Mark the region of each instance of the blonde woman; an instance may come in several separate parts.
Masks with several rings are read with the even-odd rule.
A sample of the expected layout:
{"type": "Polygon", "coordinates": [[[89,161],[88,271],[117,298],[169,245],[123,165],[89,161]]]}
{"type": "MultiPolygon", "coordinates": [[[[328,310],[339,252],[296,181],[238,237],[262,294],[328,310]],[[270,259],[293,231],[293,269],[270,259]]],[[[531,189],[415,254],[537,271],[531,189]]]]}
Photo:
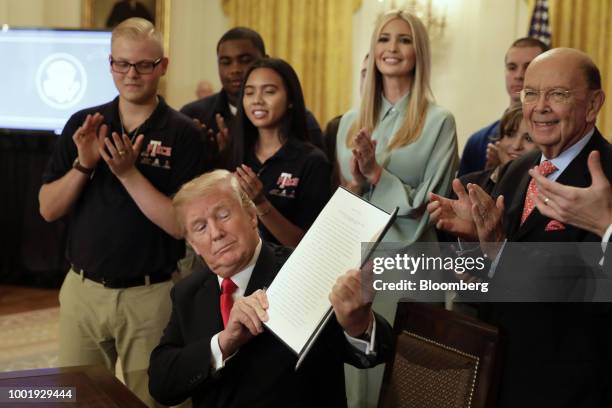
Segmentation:
{"type": "Polygon", "coordinates": [[[350,111],[343,116],[339,126],[337,141],[337,154],[343,184],[381,208],[390,210],[396,206],[400,207],[399,216],[395,224],[386,237],[387,241],[410,243],[417,241],[436,241],[435,229],[428,225],[428,216],[425,210],[428,192],[448,193],[458,162],[455,122],[451,112],[434,104],[430,86],[431,59],[428,36],[425,27],[417,17],[405,11],[389,11],[378,19],[371,41],[367,71],[361,104],[358,111],[350,111]]]}
{"type": "MultiPolygon", "coordinates": [[[[380,17],[373,32],[361,104],[358,111],[350,111],[341,118],[337,138],[337,156],[343,184],[379,207],[389,211],[396,206],[400,207],[398,218],[385,237],[386,241],[408,244],[418,241],[437,241],[436,234],[425,211],[429,192],[447,195],[458,164],[457,142],[454,118],[450,112],[434,104],[430,86],[431,61],[428,35],[421,21],[415,16],[404,11],[390,11],[380,17]]],[[[349,407],[376,406],[382,378],[382,368],[360,372],[349,367],[345,369],[349,407]]],[[[389,297],[378,296],[373,307],[392,322],[397,304],[389,297]]]]}

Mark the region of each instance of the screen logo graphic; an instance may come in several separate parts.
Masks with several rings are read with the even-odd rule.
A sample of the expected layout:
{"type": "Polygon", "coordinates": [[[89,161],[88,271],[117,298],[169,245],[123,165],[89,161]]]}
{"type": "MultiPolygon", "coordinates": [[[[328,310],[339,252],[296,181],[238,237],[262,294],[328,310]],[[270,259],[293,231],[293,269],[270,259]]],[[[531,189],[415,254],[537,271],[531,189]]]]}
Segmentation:
{"type": "Polygon", "coordinates": [[[60,109],[65,109],[70,108],[79,103],[84,96],[87,86],[87,77],[85,69],[81,62],[72,55],[65,53],[54,53],[45,58],[38,68],[36,79],[36,85],[39,96],[44,103],[53,108],[60,109]]]}

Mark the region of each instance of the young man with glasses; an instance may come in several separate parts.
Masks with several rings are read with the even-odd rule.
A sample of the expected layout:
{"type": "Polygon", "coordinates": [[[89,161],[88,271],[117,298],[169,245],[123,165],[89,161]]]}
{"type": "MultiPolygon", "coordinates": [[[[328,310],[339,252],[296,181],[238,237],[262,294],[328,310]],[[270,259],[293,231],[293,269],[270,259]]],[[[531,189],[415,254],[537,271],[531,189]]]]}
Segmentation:
{"type": "Polygon", "coordinates": [[[158,341],[169,318],[171,277],[178,259],[183,255],[184,247],[169,197],[203,168],[199,130],[190,120],[168,106],[162,97],[157,94],[160,79],[166,72],[168,60],[163,54],[161,35],[149,21],[132,17],[113,29],[111,48],[110,68],[119,96],[109,103],[78,112],[69,119],[43,176],[43,184],[39,196],[41,215],[49,222],[68,215],[70,220],[67,256],[71,266],[60,292],[60,365],[65,366],[102,364],[113,372],[118,356],[127,386],[151,407],[155,404],[147,389],[147,373],[149,354],[158,341]]]}

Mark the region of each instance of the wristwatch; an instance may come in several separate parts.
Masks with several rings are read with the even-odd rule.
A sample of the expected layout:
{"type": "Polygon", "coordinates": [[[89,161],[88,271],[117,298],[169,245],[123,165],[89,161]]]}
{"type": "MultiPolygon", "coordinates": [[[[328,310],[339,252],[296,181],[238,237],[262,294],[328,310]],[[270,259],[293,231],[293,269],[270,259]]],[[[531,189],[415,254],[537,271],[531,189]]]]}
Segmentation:
{"type": "Polygon", "coordinates": [[[80,164],[78,157],[74,160],[72,167],[82,173],[91,177],[92,173],[93,175],[94,169],[92,168],[87,168],[80,164]]]}

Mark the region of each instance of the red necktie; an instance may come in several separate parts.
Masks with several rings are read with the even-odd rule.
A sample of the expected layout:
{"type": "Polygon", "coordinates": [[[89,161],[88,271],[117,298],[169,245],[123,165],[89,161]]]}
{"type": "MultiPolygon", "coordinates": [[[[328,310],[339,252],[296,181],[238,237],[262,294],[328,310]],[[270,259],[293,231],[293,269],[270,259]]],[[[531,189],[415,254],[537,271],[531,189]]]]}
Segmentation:
{"type": "Polygon", "coordinates": [[[225,327],[227,324],[233,304],[233,294],[237,288],[237,285],[229,278],[223,278],[221,286],[220,306],[223,322],[225,327]]]}
{"type": "MultiPolygon", "coordinates": [[[[531,213],[535,207],[535,199],[538,193],[536,184],[534,179],[532,178],[529,184],[526,196],[523,210],[521,220],[521,226],[531,213]]],[[[545,177],[546,177],[556,171],[557,169],[552,162],[546,160],[541,163],[538,167],[539,172],[545,177]]]]}

